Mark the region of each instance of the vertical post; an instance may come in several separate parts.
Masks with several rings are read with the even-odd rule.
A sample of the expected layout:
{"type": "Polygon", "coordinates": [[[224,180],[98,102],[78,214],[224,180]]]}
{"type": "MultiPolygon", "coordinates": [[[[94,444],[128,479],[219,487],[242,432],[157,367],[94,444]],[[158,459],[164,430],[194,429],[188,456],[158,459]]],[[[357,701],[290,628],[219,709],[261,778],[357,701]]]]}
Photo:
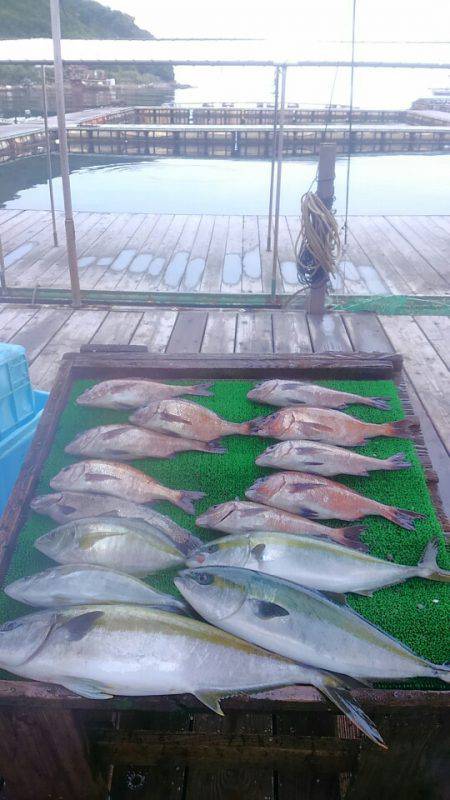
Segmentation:
{"type": "Polygon", "coordinates": [[[6,293],[7,289],[6,283],[5,266],[4,256],[2,242],[0,237],[0,288],[2,293],[6,293]]]}
{"type": "Polygon", "coordinates": [[[272,279],[271,286],[271,297],[273,301],[276,296],[276,276],[278,260],[278,247],[279,225],[281,181],[283,154],[284,132],[285,105],[286,95],[286,80],[287,66],[283,65],[281,69],[281,95],[277,141],[277,174],[275,204],[274,234],[273,247],[272,279]]]}
{"type": "Polygon", "coordinates": [[[50,199],[53,234],[53,238],[55,247],[58,246],[58,240],[56,226],[55,208],[54,203],[53,183],[50,142],[48,123],[48,109],[47,102],[46,79],[46,69],[45,65],[41,65],[42,89],[44,120],[44,125],[46,144],[48,175],[48,182],[50,199]]]}
{"type": "Polygon", "coordinates": [[[277,137],[278,111],[279,85],[279,66],[275,67],[274,83],[275,87],[274,98],[273,136],[272,143],[271,169],[270,178],[269,210],[268,217],[267,251],[270,251],[271,247],[272,225],[273,199],[274,178],[275,170],[276,149],[277,137]]]}
{"type": "Polygon", "coordinates": [[[50,0],[51,22],[54,54],[55,84],[61,171],[65,216],[65,223],[67,250],[72,294],[72,302],[75,307],[81,306],[81,299],[78,270],[75,231],[73,216],[70,182],[65,114],[63,68],[61,50],[61,36],[59,0],[50,0]]]}
{"type": "MultiPolygon", "coordinates": [[[[330,143],[320,144],[317,184],[317,195],[328,209],[331,209],[333,203],[334,195],[335,164],[336,156],[336,145],[330,143]]],[[[327,275],[323,269],[318,269],[311,284],[307,307],[309,314],[323,314],[325,309],[325,302],[327,279],[327,275]]]]}

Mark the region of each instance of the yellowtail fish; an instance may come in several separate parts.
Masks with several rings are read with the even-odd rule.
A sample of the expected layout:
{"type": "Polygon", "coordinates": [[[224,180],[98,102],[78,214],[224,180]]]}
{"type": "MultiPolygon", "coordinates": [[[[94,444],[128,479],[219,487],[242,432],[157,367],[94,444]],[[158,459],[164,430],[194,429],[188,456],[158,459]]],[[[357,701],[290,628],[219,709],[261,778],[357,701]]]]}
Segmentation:
{"type": "Polygon", "coordinates": [[[139,520],[146,524],[151,532],[164,534],[186,552],[193,549],[201,544],[201,540],[194,536],[187,530],[178,525],[169,517],[158,512],[150,507],[135,503],[110,495],[75,492],[62,492],[38,496],[33,499],[30,504],[33,511],[42,515],[47,515],[60,524],[87,518],[98,518],[123,519],[127,521],[139,520]]]}
{"type": "Polygon", "coordinates": [[[192,451],[198,451],[212,453],[222,453],[226,452],[225,448],[214,442],[201,442],[197,440],[190,440],[164,434],[131,425],[118,424],[101,426],[79,433],[65,449],[66,453],[87,458],[102,458],[118,460],[122,461],[147,458],[170,458],[179,452],[192,451]]]}
{"type": "Polygon", "coordinates": [[[438,546],[436,539],[429,543],[418,566],[409,566],[383,560],[342,546],[335,542],[319,538],[273,532],[259,532],[244,534],[234,534],[203,545],[188,556],[187,563],[189,567],[214,565],[243,567],[285,579],[310,588],[338,593],[350,592],[370,595],[378,589],[400,583],[415,577],[450,583],[450,572],[439,568],[436,561],[438,546]]]}
{"type": "Polygon", "coordinates": [[[34,544],[36,548],[50,558],[62,564],[79,565],[84,564],[101,566],[143,577],[149,574],[179,566],[193,548],[177,545],[160,531],[150,526],[142,520],[126,520],[114,518],[88,518],[64,524],[39,537],[34,544]]]}
{"type": "Polygon", "coordinates": [[[124,572],[94,565],[77,564],[58,566],[33,575],[22,578],[7,585],[4,590],[7,595],[20,602],[33,606],[49,608],[54,607],[80,605],[122,603],[130,603],[155,607],[179,613],[185,613],[187,608],[185,603],[170,595],[159,592],[141,580],[124,572]]]}
{"type": "Polygon", "coordinates": [[[152,403],[140,409],[130,416],[130,421],[135,425],[172,434],[177,436],[209,442],[224,436],[236,434],[249,434],[249,423],[233,423],[223,419],[214,412],[198,404],[180,399],[173,399],[160,402],[152,403]]]}
{"type": "Polygon", "coordinates": [[[362,550],[367,550],[366,545],[360,541],[360,536],[365,530],[364,526],[356,525],[339,528],[332,528],[288,512],[262,504],[243,501],[233,500],[212,507],[196,519],[196,525],[229,533],[260,531],[276,531],[309,536],[324,536],[347,546],[362,550]]]}
{"type": "Polygon", "coordinates": [[[177,587],[192,607],[209,622],[227,631],[268,649],[295,660],[364,680],[399,680],[418,677],[436,678],[450,683],[450,666],[435,664],[417,655],[407,647],[362,617],[342,601],[332,599],[320,592],[296,585],[291,582],[249,570],[235,567],[208,566],[197,569],[184,570],[175,580],[177,587]]]}
{"type": "Polygon", "coordinates": [[[334,410],[319,408],[296,406],[292,406],[280,410],[270,415],[257,418],[248,423],[250,432],[254,435],[284,440],[303,439],[344,446],[352,446],[362,444],[368,439],[380,436],[410,438],[412,429],[417,425],[417,420],[413,418],[381,424],[363,422],[347,414],[334,410]]]}
{"type": "Polygon", "coordinates": [[[373,724],[352,698],[342,677],[299,664],[250,644],[217,628],[186,616],[135,605],[118,604],[109,606],[93,605],[41,611],[10,621],[0,626],[0,667],[23,677],[61,685],[81,696],[93,699],[108,699],[116,695],[134,696],[192,694],[213,711],[222,714],[219,700],[230,695],[295,684],[313,684],[331,699],[378,743],[383,742],[373,724]]]}
{"type": "Polygon", "coordinates": [[[145,504],[158,500],[166,500],[181,508],[189,514],[195,514],[193,501],[203,497],[205,493],[171,489],[161,484],[153,478],[138,470],[128,465],[102,460],[89,460],[79,462],[62,469],[50,482],[50,486],[54,489],[63,491],[67,490],[79,492],[94,492],[102,494],[113,495],[133,502],[145,504]]]}
{"type": "Polygon", "coordinates": [[[315,407],[322,407],[334,409],[339,409],[351,404],[359,404],[381,409],[389,409],[389,397],[366,397],[356,394],[340,391],[306,382],[291,380],[277,379],[269,380],[255,386],[248,394],[248,398],[266,404],[278,406],[292,406],[298,404],[303,404],[315,407]]]}
{"type": "Polygon", "coordinates": [[[101,382],[86,390],[78,397],[76,402],[81,405],[119,410],[130,410],[135,409],[154,401],[185,395],[211,396],[211,382],[201,383],[194,385],[171,385],[145,379],[129,378],[114,379],[101,382]]]}
{"type": "Polygon", "coordinates": [[[352,521],[370,515],[381,516],[408,530],[414,530],[415,520],[424,518],[423,514],[387,505],[366,497],[336,482],[323,477],[304,472],[277,472],[272,475],[258,479],[245,493],[249,499],[316,519],[336,519],[352,521]]]}
{"type": "Polygon", "coordinates": [[[401,452],[385,459],[380,459],[363,455],[344,448],[311,441],[299,440],[292,441],[285,441],[268,447],[255,461],[256,465],[285,470],[305,471],[326,476],[331,476],[342,474],[361,476],[368,476],[371,471],[382,470],[392,471],[409,468],[411,464],[401,452]]]}

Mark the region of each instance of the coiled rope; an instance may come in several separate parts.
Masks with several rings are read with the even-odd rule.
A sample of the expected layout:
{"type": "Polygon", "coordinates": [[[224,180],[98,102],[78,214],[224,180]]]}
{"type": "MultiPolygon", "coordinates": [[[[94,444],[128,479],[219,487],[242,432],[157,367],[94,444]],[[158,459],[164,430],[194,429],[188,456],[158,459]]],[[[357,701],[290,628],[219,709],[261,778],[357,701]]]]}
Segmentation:
{"type": "Polygon", "coordinates": [[[306,285],[317,284],[319,276],[318,270],[323,270],[322,281],[328,282],[330,276],[336,272],[336,262],[340,260],[341,246],[339,228],[333,213],[314,192],[308,191],[301,197],[301,224],[299,233],[295,243],[295,252],[299,281],[306,285]]]}

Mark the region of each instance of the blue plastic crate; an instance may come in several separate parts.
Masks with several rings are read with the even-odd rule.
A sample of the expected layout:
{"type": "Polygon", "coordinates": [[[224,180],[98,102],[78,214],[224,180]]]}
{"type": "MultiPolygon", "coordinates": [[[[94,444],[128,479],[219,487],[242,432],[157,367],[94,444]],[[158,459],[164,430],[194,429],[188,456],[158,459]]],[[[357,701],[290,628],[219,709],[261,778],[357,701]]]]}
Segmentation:
{"type": "Polygon", "coordinates": [[[0,441],[4,440],[11,432],[20,428],[24,423],[33,418],[35,411],[35,399],[29,376],[28,365],[24,348],[19,345],[0,343],[0,441]]]}
{"type": "Polygon", "coordinates": [[[46,402],[49,396],[47,392],[33,390],[33,406],[35,410],[33,417],[19,428],[10,433],[6,438],[0,440],[0,516],[2,514],[19,473],[24,459],[27,453],[46,402]]]}

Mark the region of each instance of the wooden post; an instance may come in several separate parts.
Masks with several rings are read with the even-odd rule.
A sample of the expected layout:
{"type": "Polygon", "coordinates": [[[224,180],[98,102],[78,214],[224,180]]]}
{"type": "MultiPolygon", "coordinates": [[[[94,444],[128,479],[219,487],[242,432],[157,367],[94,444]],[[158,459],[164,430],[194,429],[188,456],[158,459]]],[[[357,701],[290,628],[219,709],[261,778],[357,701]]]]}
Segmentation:
{"type": "MultiPolygon", "coordinates": [[[[329,143],[321,143],[319,151],[319,158],[317,188],[317,194],[327,208],[331,209],[334,197],[335,162],[336,158],[336,145],[329,143]]],[[[308,299],[307,309],[310,314],[323,314],[325,309],[326,283],[326,273],[320,268],[316,272],[312,282],[308,299]]]]}

